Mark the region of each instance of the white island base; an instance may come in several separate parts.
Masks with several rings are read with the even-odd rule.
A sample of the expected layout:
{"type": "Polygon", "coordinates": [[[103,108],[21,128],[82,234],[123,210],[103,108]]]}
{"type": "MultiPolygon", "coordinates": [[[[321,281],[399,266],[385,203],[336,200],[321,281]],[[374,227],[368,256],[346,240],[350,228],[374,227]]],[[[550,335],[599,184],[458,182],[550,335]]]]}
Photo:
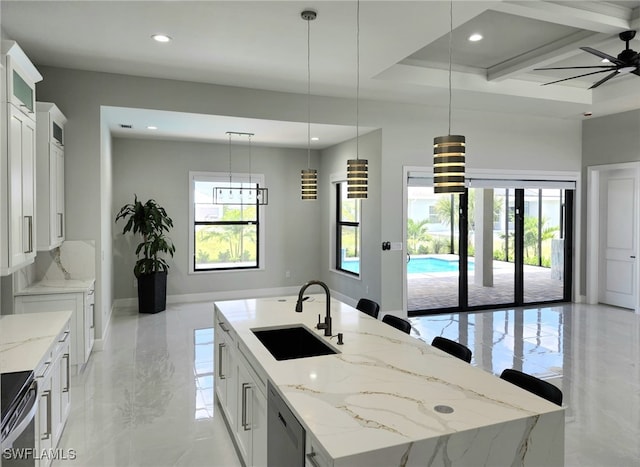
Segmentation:
{"type": "Polygon", "coordinates": [[[304,305],[303,313],[294,312],[296,297],[253,299],[216,302],[216,395],[246,465],[266,465],[266,382],[270,380],[306,431],[306,466],[335,466],[560,466],[564,464],[564,409],[434,348],[338,301],[332,300],[333,334],[344,333],[344,345],[338,346],[336,337],[324,337],[322,332],[314,329],[318,315],[325,316],[325,295],[313,295],[304,305]],[[277,361],[253,334],[252,329],[289,326],[304,324],[340,353],[333,355],[277,361]]]}

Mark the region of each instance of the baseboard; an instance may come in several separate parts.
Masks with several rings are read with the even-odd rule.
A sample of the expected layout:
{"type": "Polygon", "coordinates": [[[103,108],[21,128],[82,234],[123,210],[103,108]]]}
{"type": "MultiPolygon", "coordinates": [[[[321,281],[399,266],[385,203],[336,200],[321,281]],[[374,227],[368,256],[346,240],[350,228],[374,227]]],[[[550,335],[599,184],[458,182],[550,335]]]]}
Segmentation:
{"type": "MultiPolygon", "coordinates": [[[[167,303],[171,304],[180,303],[188,303],[227,300],[234,300],[246,298],[258,298],[295,295],[299,290],[299,286],[293,286],[289,287],[282,287],[263,289],[249,289],[229,291],[186,294],[167,295],[167,303]]],[[[113,308],[137,307],[137,298],[124,298],[114,300],[113,308]]]]}
{"type": "Polygon", "coordinates": [[[107,341],[109,337],[111,326],[111,320],[113,313],[114,309],[116,306],[114,302],[109,313],[108,318],[106,322],[106,326],[103,331],[102,337],[98,339],[95,339],[94,343],[93,350],[98,351],[102,351],[104,348],[104,346],[107,341]]]}

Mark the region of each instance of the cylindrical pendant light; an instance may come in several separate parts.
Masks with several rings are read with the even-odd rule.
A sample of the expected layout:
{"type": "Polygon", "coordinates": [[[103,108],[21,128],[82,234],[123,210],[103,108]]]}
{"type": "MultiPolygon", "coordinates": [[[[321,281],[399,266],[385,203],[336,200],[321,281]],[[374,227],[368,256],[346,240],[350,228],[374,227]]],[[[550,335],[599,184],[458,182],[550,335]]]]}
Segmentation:
{"type": "Polygon", "coordinates": [[[357,71],[356,94],[356,158],[347,160],[347,198],[366,199],[368,196],[368,159],[359,159],[359,81],[360,71],[359,66],[360,44],[360,1],[357,2],[356,27],[356,53],[357,71]]]}
{"type": "Polygon", "coordinates": [[[434,193],[464,193],[465,187],[465,136],[459,135],[448,135],[434,138],[434,146],[433,150],[434,158],[433,172],[434,182],[434,193]]]}
{"type": "Polygon", "coordinates": [[[451,78],[452,72],[452,58],[453,0],[450,4],[449,60],[449,104],[448,108],[449,112],[449,132],[447,136],[434,137],[433,153],[434,157],[433,167],[434,193],[465,193],[465,164],[466,142],[465,137],[461,135],[451,135],[451,110],[452,106],[451,102],[452,90],[451,78]]]}
{"type": "Polygon", "coordinates": [[[301,14],[302,19],[307,21],[307,67],[308,75],[307,98],[307,111],[308,115],[307,136],[307,145],[308,167],[301,170],[301,200],[317,200],[317,170],[310,168],[310,143],[311,139],[310,132],[310,125],[311,113],[310,97],[311,93],[310,88],[311,79],[310,62],[310,22],[316,19],[318,13],[313,10],[303,10],[301,14]]]}

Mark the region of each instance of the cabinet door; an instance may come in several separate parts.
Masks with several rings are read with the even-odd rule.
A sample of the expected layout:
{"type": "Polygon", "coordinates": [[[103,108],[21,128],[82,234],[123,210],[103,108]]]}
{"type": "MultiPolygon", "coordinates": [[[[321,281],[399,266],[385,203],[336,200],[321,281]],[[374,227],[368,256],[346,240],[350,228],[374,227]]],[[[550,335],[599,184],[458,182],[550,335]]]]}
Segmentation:
{"type": "Polygon", "coordinates": [[[247,465],[258,466],[266,466],[267,462],[267,402],[266,395],[261,392],[251,374],[241,358],[238,358],[238,390],[237,439],[239,449],[247,465]]]}
{"type": "Polygon", "coordinates": [[[243,364],[238,364],[238,388],[237,421],[236,436],[238,447],[242,457],[247,465],[252,465],[252,434],[251,427],[252,411],[253,407],[252,402],[252,393],[255,389],[252,383],[252,379],[246,368],[243,364]]]}
{"type": "Polygon", "coordinates": [[[56,421],[58,430],[55,440],[56,444],[61,435],[67,420],[70,408],[70,356],[69,351],[70,347],[69,342],[69,334],[66,333],[60,347],[60,355],[59,374],[60,374],[58,390],[59,394],[59,408],[58,413],[59,417],[56,421]]]}
{"type": "Polygon", "coordinates": [[[65,211],[64,182],[64,151],[54,143],[50,143],[51,152],[52,190],[51,197],[52,203],[51,218],[51,245],[59,245],[65,240],[65,211]]]}
{"type": "Polygon", "coordinates": [[[12,105],[8,103],[8,123],[9,127],[7,144],[8,152],[8,176],[7,185],[9,218],[8,239],[8,269],[13,270],[32,261],[35,256],[35,215],[35,123],[12,105]]]}
{"type": "MultiPolygon", "coordinates": [[[[46,450],[50,450],[53,446],[52,441],[52,388],[51,373],[48,367],[43,376],[37,379],[39,396],[38,409],[36,415],[36,441],[39,451],[42,452],[46,450]]],[[[46,460],[41,459],[39,465],[46,466],[47,464],[46,460]]]]}

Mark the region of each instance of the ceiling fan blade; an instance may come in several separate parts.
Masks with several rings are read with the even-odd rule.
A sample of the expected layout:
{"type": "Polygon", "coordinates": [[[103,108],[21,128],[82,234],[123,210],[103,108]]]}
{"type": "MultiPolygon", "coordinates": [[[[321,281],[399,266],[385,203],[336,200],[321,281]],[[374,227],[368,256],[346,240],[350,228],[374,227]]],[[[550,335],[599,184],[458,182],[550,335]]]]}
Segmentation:
{"type": "Polygon", "coordinates": [[[608,75],[599,81],[594,84],[590,87],[587,89],[593,89],[599,86],[607,81],[612,78],[619,74],[619,72],[618,71],[614,71],[614,72],[608,75]]]}
{"type": "Polygon", "coordinates": [[[624,63],[616,57],[607,54],[603,52],[597,50],[590,47],[580,47],[580,49],[587,52],[597,56],[603,59],[606,59],[613,63],[617,65],[623,65],[624,63]]]}
{"type": "Polygon", "coordinates": [[[595,65],[596,66],[581,66],[559,67],[554,67],[536,68],[533,70],[554,70],[575,69],[585,69],[600,68],[615,69],[618,67],[615,65],[603,65],[599,66],[595,65]]]}
{"type": "MultiPolygon", "coordinates": [[[[611,70],[609,69],[605,69],[607,70],[601,70],[583,74],[575,76],[550,82],[542,84],[544,86],[551,84],[555,84],[556,83],[573,79],[591,75],[606,72],[611,70]]],[[[617,73],[617,70],[616,72],[613,73],[617,73]]]]}

